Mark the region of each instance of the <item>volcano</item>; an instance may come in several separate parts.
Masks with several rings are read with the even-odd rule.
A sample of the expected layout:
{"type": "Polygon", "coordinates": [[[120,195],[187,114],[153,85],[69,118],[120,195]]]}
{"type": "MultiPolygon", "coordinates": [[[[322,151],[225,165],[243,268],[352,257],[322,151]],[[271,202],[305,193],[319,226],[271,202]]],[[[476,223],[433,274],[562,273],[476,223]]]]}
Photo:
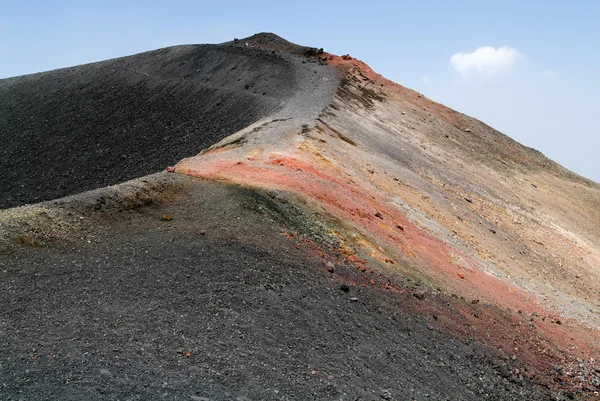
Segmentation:
{"type": "Polygon", "coordinates": [[[0,80],[0,188],[0,301],[0,398],[4,400],[39,399],[169,399],[214,400],[292,399],[505,400],[596,399],[600,391],[600,185],[575,174],[481,122],[382,77],[360,60],[290,43],[274,34],[264,33],[222,44],[177,46],[81,66],[0,80]]]}

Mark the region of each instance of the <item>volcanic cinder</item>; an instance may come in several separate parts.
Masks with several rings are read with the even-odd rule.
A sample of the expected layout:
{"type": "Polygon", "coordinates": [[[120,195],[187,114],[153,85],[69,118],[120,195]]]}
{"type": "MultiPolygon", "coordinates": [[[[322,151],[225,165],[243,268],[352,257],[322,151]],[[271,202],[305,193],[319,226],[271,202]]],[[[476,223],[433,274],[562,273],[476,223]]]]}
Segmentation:
{"type": "Polygon", "coordinates": [[[600,388],[600,185],[575,174],[486,125],[383,78],[359,60],[293,44],[266,33],[218,45],[179,46],[113,60],[0,81],[0,136],[3,141],[0,181],[0,281],[0,399],[379,399],[494,400],[597,399],[600,388]]]}

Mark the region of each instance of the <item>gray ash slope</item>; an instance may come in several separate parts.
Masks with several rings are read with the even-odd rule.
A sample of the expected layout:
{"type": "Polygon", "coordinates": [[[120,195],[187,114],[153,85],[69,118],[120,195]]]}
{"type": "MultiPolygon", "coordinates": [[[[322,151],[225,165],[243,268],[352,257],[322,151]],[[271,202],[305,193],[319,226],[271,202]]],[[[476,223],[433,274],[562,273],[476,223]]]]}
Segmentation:
{"type": "MultiPolygon", "coordinates": [[[[388,293],[352,283],[343,291],[340,285],[362,281],[362,274],[342,258],[318,252],[301,236],[324,224],[323,233],[330,232],[319,216],[302,210],[302,202],[287,193],[257,191],[173,174],[162,173],[43,204],[0,211],[0,217],[16,227],[0,227],[0,400],[163,399],[211,400],[296,399],[537,400],[549,399],[548,390],[510,375],[509,360],[473,343],[465,343],[442,332],[410,307],[415,298],[409,293],[388,293]],[[294,239],[280,234],[296,232],[294,239]],[[326,262],[336,263],[333,272],[326,262]]],[[[183,46],[75,68],[0,81],[2,111],[11,108],[12,121],[3,117],[2,135],[14,151],[28,152],[6,127],[39,127],[17,135],[38,143],[39,155],[4,152],[12,162],[2,164],[3,207],[39,199],[61,196],[146,174],[137,164],[153,171],[213,144],[226,135],[262,118],[288,119],[283,129],[311,120],[335,88],[333,69],[306,61],[305,49],[262,33],[247,39],[218,46],[183,46]],[[102,118],[89,114],[96,123],[86,123],[95,136],[82,135],[78,113],[86,98],[102,118]],[[95,172],[102,180],[88,171],[103,159],[87,151],[104,138],[115,140],[95,172]],[[36,135],[44,123],[29,117],[38,115],[53,122],[55,138],[36,135]],[[112,77],[117,86],[89,80],[85,69],[112,77]],[[179,96],[189,101],[173,100],[179,109],[163,114],[164,99],[179,96]],[[169,130],[161,125],[162,119],[178,117],[179,124],[169,130]],[[206,127],[232,123],[210,138],[206,127]],[[135,83],[149,96],[147,100],[131,95],[135,83]],[[196,93],[207,94],[202,103],[188,105],[196,93]],[[148,144],[149,159],[133,154],[148,144]],[[199,135],[181,139],[182,126],[199,135]],[[136,120],[124,135],[117,124],[130,124],[129,119],[136,120]],[[75,101],[76,90],[94,93],[75,101]],[[63,130],[73,134],[55,145],[63,130]],[[123,114],[134,104],[140,114],[123,114]],[[201,68],[189,68],[193,54],[201,68]],[[137,72],[131,72],[127,63],[136,64],[137,72]],[[35,105],[41,98],[44,113],[35,105]],[[193,128],[200,120],[207,126],[193,128]],[[113,131],[110,136],[97,127],[113,131]],[[112,107],[109,115],[101,107],[112,107]]]]}
{"type": "MultiPolygon", "coordinates": [[[[466,343],[447,336],[409,308],[413,295],[379,291],[373,287],[351,284],[343,291],[342,284],[361,282],[362,273],[342,258],[329,257],[335,271],[298,236],[291,240],[280,234],[291,227],[312,229],[317,223],[282,193],[260,191],[168,173],[161,173],[139,180],[134,193],[145,193],[144,207],[122,207],[101,190],[57,202],[85,227],[78,230],[74,241],[43,246],[20,246],[3,263],[4,273],[0,273],[0,400],[362,400],[385,399],[410,400],[546,400],[550,395],[547,390],[511,377],[505,361],[474,343],[466,343]],[[101,200],[103,208],[92,207],[101,200]],[[174,220],[160,220],[163,214],[174,220]]],[[[128,183],[112,188],[115,193],[127,188],[128,183]]]]}
{"type": "Polygon", "coordinates": [[[233,133],[293,103],[294,98],[306,80],[297,74],[313,74],[314,67],[300,63],[306,48],[294,45],[272,34],[259,34],[241,41],[215,45],[193,45],[172,47],[121,58],[42,73],[0,80],[0,139],[3,145],[0,151],[0,209],[53,199],[114,184],[159,171],[185,157],[193,155],[233,133]]]}

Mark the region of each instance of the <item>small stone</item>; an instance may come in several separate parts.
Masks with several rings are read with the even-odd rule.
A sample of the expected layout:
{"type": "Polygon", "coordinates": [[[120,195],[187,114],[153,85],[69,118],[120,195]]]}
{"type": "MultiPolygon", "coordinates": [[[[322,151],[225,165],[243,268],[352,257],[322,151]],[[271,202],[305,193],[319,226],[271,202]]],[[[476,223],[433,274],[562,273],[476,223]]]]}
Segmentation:
{"type": "Polygon", "coordinates": [[[350,291],[350,287],[348,285],[344,284],[343,283],[340,287],[340,291],[341,290],[346,293],[348,293],[350,291]]]}
{"type": "Polygon", "coordinates": [[[353,297],[349,299],[353,302],[358,302],[359,299],[355,297],[353,297]]]}
{"type": "Polygon", "coordinates": [[[166,221],[172,221],[173,219],[174,218],[166,214],[162,214],[161,219],[161,220],[166,221]]]}
{"type": "Polygon", "coordinates": [[[392,398],[391,392],[388,390],[383,390],[380,395],[382,399],[387,400],[391,400],[392,398]]]}
{"type": "Polygon", "coordinates": [[[176,167],[172,166],[168,166],[166,169],[167,172],[172,173],[176,171],[176,167]]]}
{"type": "Polygon", "coordinates": [[[497,369],[498,373],[504,378],[508,378],[512,375],[511,374],[507,367],[503,365],[501,365],[497,367],[497,369]]]}
{"type": "Polygon", "coordinates": [[[472,204],[473,202],[473,200],[467,197],[465,197],[464,200],[467,201],[467,202],[472,204]]]}
{"type": "Polygon", "coordinates": [[[334,273],[335,269],[334,270],[335,266],[333,262],[328,262],[326,263],[327,269],[327,271],[330,273],[334,273]]]}
{"type": "Polygon", "coordinates": [[[402,225],[398,224],[397,226],[396,224],[396,228],[397,228],[402,231],[404,231],[404,227],[402,225]]]}
{"type": "Polygon", "coordinates": [[[470,302],[473,304],[477,304],[481,301],[478,299],[474,299],[470,302]]]}
{"type": "Polygon", "coordinates": [[[418,299],[422,300],[423,298],[424,300],[424,293],[420,292],[414,292],[412,295],[418,299]]]}

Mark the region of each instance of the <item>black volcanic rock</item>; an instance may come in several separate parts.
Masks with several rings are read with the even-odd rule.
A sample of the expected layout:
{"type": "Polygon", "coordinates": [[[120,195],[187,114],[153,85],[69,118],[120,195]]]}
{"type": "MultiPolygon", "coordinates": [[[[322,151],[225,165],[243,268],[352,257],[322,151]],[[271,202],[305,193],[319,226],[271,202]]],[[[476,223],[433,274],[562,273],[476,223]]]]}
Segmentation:
{"type": "MultiPolygon", "coordinates": [[[[224,44],[177,46],[111,60],[31,75],[0,80],[0,172],[0,208],[4,208],[61,197],[113,184],[161,170],[187,156],[192,155],[274,111],[293,93],[295,86],[291,63],[280,55],[224,44]]],[[[286,49],[293,49],[293,45],[287,42],[286,49]]]]}

